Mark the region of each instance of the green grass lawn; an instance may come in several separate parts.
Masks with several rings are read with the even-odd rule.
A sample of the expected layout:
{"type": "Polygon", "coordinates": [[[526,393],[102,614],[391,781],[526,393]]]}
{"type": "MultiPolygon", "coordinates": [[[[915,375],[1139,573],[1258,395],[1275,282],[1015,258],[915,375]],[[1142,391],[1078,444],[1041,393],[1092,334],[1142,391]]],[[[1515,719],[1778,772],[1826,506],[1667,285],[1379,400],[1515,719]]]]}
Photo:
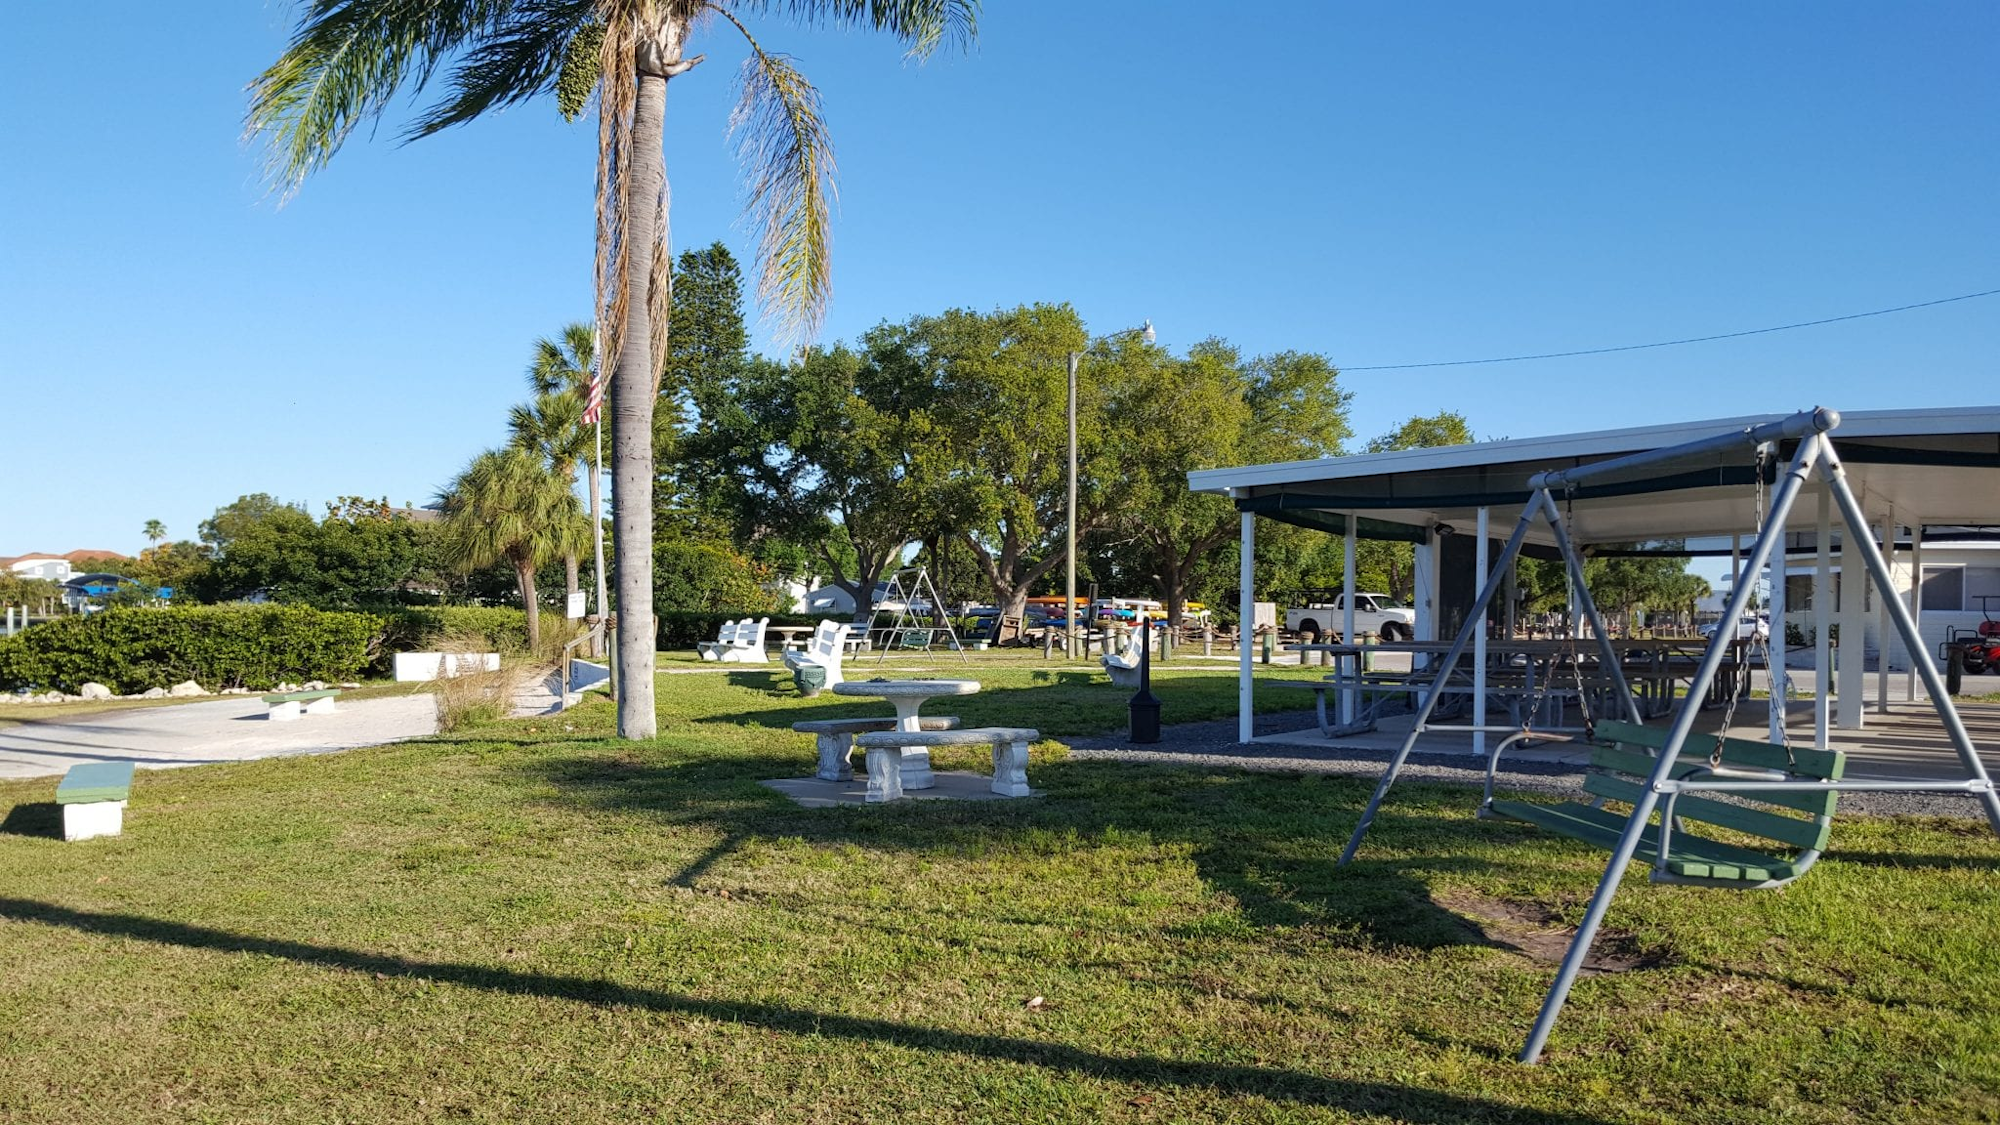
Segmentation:
{"type": "MultiPolygon", "coordinates": [[[[883,704],[773,691],[775,667],[660,676],[661,739],[641,745],[614,741],[607,702],[391,747],[141,775],[122,838],[67,845],[51,838],[53,781],[0,784],[0,1121],[853,1121],[1766,1122],[2000,1121],[2000,843],[1973,822],[1843,820],[1827,860],[1785,892],[1736,893],[1629,883],[1610,915],[1604,952],[1624,971],[1583,978],[1539,1068],[1512,1062],[1550,978],[1549,933],[1581,915],[1602,855],[1517,824],[1474,820],[1470,790],[1402,785],[1351,870],[1332,865],[1368,793],[1363,781],[1074,761],[1044,742],[1030,771],[1042,799],[803,810],[755,781],[811,773],[811,740],[787,729],[798,716],[883,713],[883,704]]],[[[1127,693],[1002,659],[981,664],[982,695],[941,702],[971,723],[1032,724],[1054,735],[1115,728],[1127,693]]],[[[1172,668],[1159,686],[1174,719],[1230,714],[1233,674],[1172,668]]],[[[972,753],[939,753],[941,768],[975,768],[972,753]]]]}

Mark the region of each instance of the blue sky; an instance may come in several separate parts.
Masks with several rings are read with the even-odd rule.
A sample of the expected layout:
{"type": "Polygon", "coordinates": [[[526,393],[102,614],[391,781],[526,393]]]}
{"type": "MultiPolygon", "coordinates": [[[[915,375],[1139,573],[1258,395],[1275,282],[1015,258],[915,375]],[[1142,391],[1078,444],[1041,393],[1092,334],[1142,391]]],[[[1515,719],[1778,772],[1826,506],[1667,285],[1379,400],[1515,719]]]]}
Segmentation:
{"type": "MultiPolygon", "coordinates": [[[[2000,5],[1980,3],[1538,4],[1208,4],[989,0],[974,51],[914,66],[883,38],[759,23],[766,45],[791,53],[823,92],[841,171],[829,340],[944,307],[1070,300],[1100,332],[1152,319],[1170,348],[1218,334],[1251,351],[1322,351],[1344,368],[1588,348],[1758,328],[2000,287],[2000,5]]],[[[147,518],[186,538],[213,508],[254,490],[314,505],[345,493],[424,501],[473,453],[498,441],[533,338],[588,314],[594,131],[537,102],[406,147],[394,121],[352,143],[283,208],[263,190],[256,149],[239,138],[245,84],[286,42],[290,4],[32,4],[13,15],[0,58],[0,314],[8,484],[0,493],[0,551],[140,548],[147,518]]],[[[2000,297],[1838,325],[1657,351],[1484,367],[1350,373],[1356,431],[1366,438],[1415,413],[1460,409],[1482,436],[1518,436],[1824,404],[1850,409],[2000,402],[2000,297]]],[[[671,87],[667,149],[676,248],[723,239],[747,259],[735,173],[723,132],[741,47],[717,27],[700,44],[709,61],[671,87]]]]}

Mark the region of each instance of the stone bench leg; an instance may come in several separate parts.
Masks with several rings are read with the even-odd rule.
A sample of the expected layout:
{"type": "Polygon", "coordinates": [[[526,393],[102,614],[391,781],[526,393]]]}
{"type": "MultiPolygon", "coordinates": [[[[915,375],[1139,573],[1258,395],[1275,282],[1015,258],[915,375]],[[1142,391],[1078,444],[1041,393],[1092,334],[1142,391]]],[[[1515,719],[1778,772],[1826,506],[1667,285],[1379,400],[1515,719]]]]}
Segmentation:
{"type": "Polygon", "coordinates": [[[296,700],[287,700],[271,705],[268,717],[271,721],[295,721],[299,719],[302,713],[300,705],[296,700]]]}
{"type": "Polygon", "coordinates": [[[905,787],[903,773],[905,751],[900,747],[870,748],[866,751],[867,785],[865,799],[866,803],[881,803],[902,799],[905,787]]]}
{"type": "Polygon", "coordinates": [[[817,778],[830,781],[850,781],[853,777],[851,762],[852,736],[848,734],[820,733],[815,736],[818,755],[817,778]]]}
{"type": "Polygon", "coordinates": [[[1024,797],[1032,795],[1026,776],[1026,768],[1029,748],[1026,742],[1016,742],[993,745],[993,781],[991,785],[992,792],[1007,797],[1024,797]]]}
{"type": "Polygon", "coordinates": [[[330,714],[335,712],[335,697],[325,697],[314,700],[304,706],[304,714],[330,714]]]}
{"type": "Polygon", "coordinates": [[[930,749],[921,747],[907,747],[902,749],[901,762],[901,788],[915,790],[934,788],[936,783],[931,766],[930,749]]]}
{"type": "Polygon", "coordinates": [[[63,831],[65,841],[77,841],[102,836],[119,836],[122,832],[122,816],[126,801],[102,801],[63,805],[63,831]]]}

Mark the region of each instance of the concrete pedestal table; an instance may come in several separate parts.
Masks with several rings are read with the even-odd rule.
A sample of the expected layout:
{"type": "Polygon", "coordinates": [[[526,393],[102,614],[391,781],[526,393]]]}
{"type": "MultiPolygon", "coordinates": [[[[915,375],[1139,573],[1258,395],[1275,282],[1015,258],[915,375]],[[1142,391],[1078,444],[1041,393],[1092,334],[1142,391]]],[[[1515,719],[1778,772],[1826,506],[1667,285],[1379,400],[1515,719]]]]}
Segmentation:
{"type": "MultiPolygon", "coordinates": [[[[979,682],[968,680],[877,680],[845,681],[830,689],[836,694],[889,700],[897,712],[897,731],[918,732],[922,728],[919,712],[924,702],[934,697],[968,695],[980,691],[979,682]]],[[[901,789],[919,790],[935,787],[928,748],[912,747],[902,751],[901,789]]]]}
{"type": "Polygon", "coordinates": [[[798,639],[801,635],[810,634],[816,631],[817,626],[767,626],[767,632],[778,634],[780,651],[788,650],[797,647],[803,647],[803,642],[798,639]]]}

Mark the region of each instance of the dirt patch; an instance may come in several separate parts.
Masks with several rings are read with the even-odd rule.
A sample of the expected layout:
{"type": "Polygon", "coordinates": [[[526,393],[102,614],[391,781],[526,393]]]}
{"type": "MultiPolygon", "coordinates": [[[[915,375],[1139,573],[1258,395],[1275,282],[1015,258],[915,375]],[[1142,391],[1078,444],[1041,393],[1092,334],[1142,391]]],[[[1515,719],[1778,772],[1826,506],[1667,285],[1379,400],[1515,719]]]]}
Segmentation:
{"type": "MultiPolygon", "coordinates": [[[[1434,894],[1434,903],[1456,914],[1479,939],[1489,945],[1519,953],[1541,963],[1559,964],[1576,936],[1575,928],[1563,924],[1552,912],[1537,904],[1494,899],[1460,887],[1434,894]]],[[[1657,967],[1665,962],[1665,956],[1644,951],[1632,933],[1600,927],[1581,971],[1585,975],[1621,973],[1657,967]]]]}

